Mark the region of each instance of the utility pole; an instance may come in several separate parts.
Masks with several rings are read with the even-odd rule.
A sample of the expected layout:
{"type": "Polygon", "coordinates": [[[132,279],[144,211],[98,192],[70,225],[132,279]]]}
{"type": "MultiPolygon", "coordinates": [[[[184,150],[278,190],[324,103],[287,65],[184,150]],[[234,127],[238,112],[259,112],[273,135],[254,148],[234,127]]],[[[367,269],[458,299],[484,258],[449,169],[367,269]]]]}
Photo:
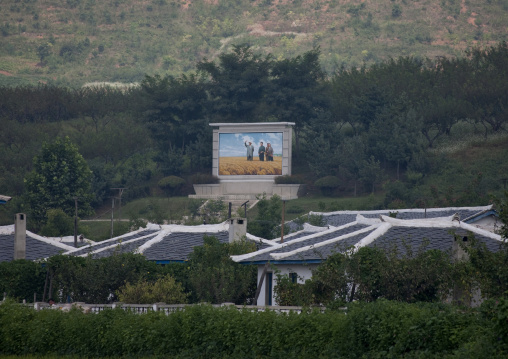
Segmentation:
{"type": "Polygon", "coordinates": [[[119,201],[119,215],[118,220],[121,221],[121,200],[123,192],[123,191],[127,189],[128,188],[111,188],[111,190],[118,190],[119,192],[119,197],[118,195],[119,201]]]}
{"type": "Polygon", "coordinates": [[[243,205],[244,209],[244,217],[247,218],[247,204],[249,201],[248,199],[247,201],[241,204],[240,207],[242,207],[243,205]]]}
{"type": "Polygon", "coordinates": [[[114,203],[115,199],[116,198],[112,197],[112,201],[111,218],[111,234],[110,238],[113,238],[113,232],[114,232],[113,230],[114,226],[113,222],[114,218],[114,203]]]}
{"type": "Polygon", "coordinates": [[[283,203],[282,210],[282,214],[281,231],[281,243],[285,242],[284,241],[284,231],[285,213],[285,200],[282,200],[282,205],[283,203]]]}
{"type": "Polygon", "coordinates": [[[77,239],[77,234],[78,210],[78,197],[75,196],[74,199],[75,203],[75,207],[74,226],[74,247],[78,248],[77,239]]]}
{"type": "MultiPolygon", "coordinates": [[[[112,190],[118,190],[119,192],[118,196],[119,202],[119,213],[118,220],[121,221],[121,200],[123,192],[123,191],[127,189],[128,188],[109,188],[112,190]]],[[[114,218],[114,204],[115,198],[113,195],[112,200],[111,219],[111,237],[109,238],[113,238],[114,232],[114,226],[113,222],[114,218]]]]}

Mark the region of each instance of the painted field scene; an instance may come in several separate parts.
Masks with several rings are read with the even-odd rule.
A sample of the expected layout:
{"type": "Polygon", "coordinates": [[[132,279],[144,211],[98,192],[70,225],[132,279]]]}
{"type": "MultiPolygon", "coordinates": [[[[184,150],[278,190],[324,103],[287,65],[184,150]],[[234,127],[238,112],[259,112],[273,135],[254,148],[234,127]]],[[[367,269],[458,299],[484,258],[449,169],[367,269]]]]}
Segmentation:
{"type": "Polygon", "coordinates": [[[219,175],[282,175],[282,164],[283,152],[282,150],[283,136],[282,132],[243,132],[239,133],[219,133],[219,175]],[[273,153],[273,161],[269,161],[266,153],[273,153]],[[252,156],[252,160],[247,160],[247,156],[252,156]]]}
{"type": "Polygon", "coordinates": [[[219,175],[282,175],[282,157],[274,157],[273,161],[259,161],[260,158],[254,157],[252,161],[247,161],[246,156],[240,157],[220,157],[219,164],[219,175]]]}

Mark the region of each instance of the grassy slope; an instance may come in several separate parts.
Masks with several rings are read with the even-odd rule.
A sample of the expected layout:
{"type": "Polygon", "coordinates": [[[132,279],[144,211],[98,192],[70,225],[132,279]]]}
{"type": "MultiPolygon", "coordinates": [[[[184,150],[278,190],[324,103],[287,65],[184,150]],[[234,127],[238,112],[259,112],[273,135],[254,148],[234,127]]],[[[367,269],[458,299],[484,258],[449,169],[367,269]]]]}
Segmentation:
{"type": "Polygon", "coordinates": [[[165,73],[176,74],[194,70],[196,62],[206,57],[213,58],[233,44],[247,42],[265,53],[271,53],[278,57],[294,56],[319,45],[322,51],[321,62],[329,73],[340,65],[357,66],[400,56],[415,56],[428,57],[457,55],[470,46],[493,44],[507,38],[508,0],[493,1],[475,0],[394,0],[316,0],[252,0],[226,1],[194,0],[155,0],[151,1],[117,0],[113,1],[75,0],[29,1],[3,0],[0,4],[0,33],[2,45],[0,49],[0,85],[35,83],[39,81],[78,86],[91,81],[139,81],[146,74],[165,73]],[[51,56],[41,66],[37,53],[37,47],[53,41],[51,56]],[[73,56],[68,56],[60,53],[64,45],[74,45],[73,56]]]}

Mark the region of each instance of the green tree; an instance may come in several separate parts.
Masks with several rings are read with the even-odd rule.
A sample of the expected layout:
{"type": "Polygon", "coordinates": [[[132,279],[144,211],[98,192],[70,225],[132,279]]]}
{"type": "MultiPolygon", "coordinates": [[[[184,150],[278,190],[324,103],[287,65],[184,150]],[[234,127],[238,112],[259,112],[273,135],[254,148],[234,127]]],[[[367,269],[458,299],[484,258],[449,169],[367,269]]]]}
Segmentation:
{"type": "Polygon", "coordinates": [[[73,234],[74,226],[74,222],[72,217],[66,214],[60,209],[50,209],[46,212],[47,218],[47,222],[41,229],[40,234],[46,236],[51,237],[55,237],[69,235],[73,234]]]}
{"type": "Polygon", "coordinates": [[[326,133],[330,121],[328,88],[325,79],[325,74],[320,65],[319,61],[320,51],[318,47],[294,58],[280,60],[273,63],[271,74],[271,88],[267,100],[273,107],[271,115],[279,121],[295,122],[293,129],[295,136],[295,156],[300,159],[300,140],[305,129],[311,121],[316,121],[316,128],[323,128],[326,133]]]}
{"type": "Polygon", "coordinates": [[[43,61],[52,54],[52,44],[48,42],[41,45],[37,48],[37,54],[39,57],[41,64],[45,62],[43,61]]]}
{"type": "Polygon", "coordinates": [[[254,53],[249,45],[233,46],[233,52],[219,54],[218,64],[207,60],[198,63],[197,68],[209,77],[209,86],[210,100],[207,104],[211,119],[221,122],[251,122],[256,119],[268,87],[270,70],[272,65],[272,59],[270,55],[265,57],[254,53]]]}
{"type": "Polygon", "coordinates": [[[268,199],[265,196],[261,197],[256,205],[258,211],[255,219],[248,222],[248,232],[259,237],[269,239],[275,238],[280,235],[280,229],[282,214],[282,202],[280,196],[275,195],[268,199]]]}
{"type": "Polygon", "coordinates": [[[91,187],[91,181],[92,173],[83,157],[79,153],[77,148],[67,137],[58,139],[51,143],[44,143],[40,154],[34,158],[34,169],[26,176],[25,181],[26,190],[25,195],[28,210],[35,225],[39,226],[47,221],[47,210],[52,209],[61,209],[68,215],[74,215],[75,209],[75,197],[78,197],[78,216],[90,215],[93,211],[90,205],[92,200],[91,187]]]}
{"type": "Polygon", "coordinates": [[[220,243],[216,237],[210,236],[204,236],[203,240],[204,242],[203,246],[195,247],[193,251],[189,256],[188,264],[189,268],[189,280],[197,301],[203,301],[211,303],[233,302],[237,304],[247,304],[249,299],[254,297],[256,286],[256,277],[257,269],[253,266],[246,266],[236,263],[231,260],[230,255],[236,255],[251,252],[255,250],[255,245],[251,242],[242,241],[231,243],[220,243]]]}
{"type": "Polygon", "coordinates": [[[147,126],[156,145],[157,153],[154,160],[159,164],[164,175],[178,175],[185,170],[184,165],[187,156],[190,169],[200,169],[211,164],[211,133],[208,129],[204,113],[204,103],[207,96],[203,79],[196,75],[192,74],[188,76],[184,75],[178,78],[170,76],[163,77],[157,76],[151,77],[147,76],[142,83],[141,90],[142,97],[145,102],[143,106],[143,115],[147,126]]]}

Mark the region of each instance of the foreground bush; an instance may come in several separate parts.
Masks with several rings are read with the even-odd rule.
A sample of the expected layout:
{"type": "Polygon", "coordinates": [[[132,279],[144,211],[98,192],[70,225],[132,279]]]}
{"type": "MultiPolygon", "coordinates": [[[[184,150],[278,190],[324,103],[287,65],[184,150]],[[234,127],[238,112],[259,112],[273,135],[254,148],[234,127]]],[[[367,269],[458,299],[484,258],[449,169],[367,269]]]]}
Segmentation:
{"type": "Polygon", "coordinates": [[[187,302],[187,295],[184,291],[182,284],[175,281],[175,280],[170,274],[165,276],[161,277],[154,282],[150,282],[145,279],[143,279],[134,284],[127,283],[117,291],[118,298],[120,302],[135,304],[151,304],[161,302],[168,304],[183,304],[187,302]]]}
{"type": "Polygon", "coordinates": [[[55,310],[36,312],[32,309],[11,303],[0,304],[0,355],[49,354],[91,356],[157,356],[187,358],[318,358],[477,358],[482,357],[497,358],[506,357],[506,341],[496,322],[505,302],[490,304],[486,309],[466,311],[440,304],[408,304],[385,301],[378,301],[373,303],[352,305],[348,309],[347,315],[341,311],[329,311],[324,314],[316,312],[281,314],[270,312],[257,313],[238,310],[234,307],[228,308],[213,308],[209,306],[195,306],[167,316],[159,313],[135,314],[118,309],[105,311],[98,314],[83,314],[79,309],[66,313],[55,310]]]}

